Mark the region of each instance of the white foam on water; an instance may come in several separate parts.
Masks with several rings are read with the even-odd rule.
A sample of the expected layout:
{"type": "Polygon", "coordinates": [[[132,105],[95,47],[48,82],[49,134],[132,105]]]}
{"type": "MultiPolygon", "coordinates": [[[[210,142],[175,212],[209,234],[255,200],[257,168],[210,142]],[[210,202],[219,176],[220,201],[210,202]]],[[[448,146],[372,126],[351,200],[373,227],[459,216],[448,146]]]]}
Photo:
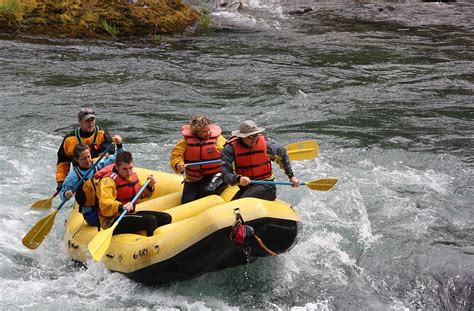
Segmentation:
{"type": "Polygon", "coordinates": [[[298,96],[300,96],[304,98],[308,98],[308,94],[307,94],[301,90],[298,89],[297,92],[298,92],[298,96]]]}
{"type": "Polygon", "coordinates": [[[358,225],[357,225],[361,241],[363,241],[366,248],[368,248],[372,242],[374,242],[378,239],[372,233],[371,222],[370,222],[366,206],[364,199],[359,190],[355,187],[353,187],[350,192],[350,194],[359,214],[358,219],[358,225]]]}
{"type": "Polygon", "coordinates": [[[441,194],[445,194],[449,185],[454,179],[444,173],[436,172],[432,169],[421,170],[401,165],[395,169],[391,169],[384,167],[378,166],[374,168],[374,174],[382,181],[390,181],[394,186],[398,186],[402,188],[408,188],[415,191],[421,191],[432,190],[441,194]]]}
{"type": "Polygon", "coordinates": [[[330,309],[330,302],[327,300],[322,300],[320,301],[314,302],[310,302],[306,304],[303,306],[296,306],[291,308],[290,310],[293,311],[329,311],[330,309]]]}
{"type": "Polygon", "coordinates": [[[133,157],[135,166],[154,170],[158,170],[172,173],[172,171],[169,162],[169,155],[174,145],[166,145],[155,143],[128,144],[127,144],[124,141],[124,149],[132,152],[133,157]]]}
{"type": "Polygon", "coordinates": [[[244,6],[249,6],[247,7],[254,8],[263,10],[267,10],[274,14],[281,16],[283,11],[281,6],[279,2],[278,1],[270,0],[243,0],[244,6]]]}
{"type": "MultiPolygon", "coordinates": [[[[340,174],[338,183],[333,190],[327,192],[313,191],[309,191],[297,206],[301,213],[305,227],[310,223],[313,227],[316,222],[319,227],[327,228],[328,225],[332,227],[355,233],[358,235],[358,242],[362,243],[366,249],[379,238],[373,235],[370,221],[365,200],[359,190],[358,182],[353,181],[350,175],[345,177],[340,174]]],[[[310,166],[306,167],[307,174],[304,168],[297,167],[296,171],[303,172],[304,175],[309,174],[313,175],[312,179],[319,178],[339,176],[339,173],[330,173],[338,170],[327,163],[328,160],[321,156],[315,161],[317,170],[310,166]]]]}
{"type": "Polygon", "coordinates": [[[251,16],[240,14],[242,13],[234,12],[222,11],[220,12],[213,12],[212,15],[218,17],[240,24],[249,26],[251,27],[257,25],[258,21],[259,20],[251,16]]]}
{"type": "MultiPolygon", "coordinates": [[[[260,0],[245,0],[240,2],[241,4],[240,9],[232,9],[226,10],[225,6],[216,11],[212,12],[213,17],[217,18],[219,24],[221,23],[226,24],[230,22],[231,25],[235,24],[239,27],[256,29],[261,28],[268,28],[281,29],[281,25],[278,19],[286,18],[284,17],[282,8],[279,4],[272,1],[260,0]]],[[[233,6],[233,3],[229,5],[233,6]]]]}
{"type": "Polygon", "coordinates": [[[206,297],[197,297],[177,295],[173,289],[146,287],[130,280],[120,273],[111,272],[101,263],[89,261],[87,268],[73,269],[58,265],[58,260],[52,259],[51,274],[46,276],[44,272],[45,267],[39,267],[37,272],[30,271],[27,279],[2,280],[3,289],[0,297],[6,309],[15,308],[37,308],[47,305],[49,309],[77,309],[132,308],[136,310],[204,310],[238,310],[217,299],[206,297]],[[56,266],[58,271],[54,272],[56,266]]]}
{"type": "Polygon", "coordinates": [[[23,146],[29,148],[33,148],[37,155],[39,151],[44,151],[56,153],[63,138],[62,136],[46,133],[42,131],[36,130],[29,130],[27,135],[24,137],[24,141],[23,146]]]}
{"type": "Polygon", "coordinates": [[[286,280],[290,281],[294,278],[298,278],[298,275],[302,274],[309,278],[317,280],[327,278],[329,273],[332,279],[336,279],[342,284],[347,284],[347,277],[344,268],[359,270],[361,269],[355,264],[355,260],[347,253],[343,249],[341,245],[344,239],[340,234],[322,230],[313,233],[311,237],[304,241],[300,241],[291,251],[291,256],[285,256],[285,270],[288,275],[286,280]]]}

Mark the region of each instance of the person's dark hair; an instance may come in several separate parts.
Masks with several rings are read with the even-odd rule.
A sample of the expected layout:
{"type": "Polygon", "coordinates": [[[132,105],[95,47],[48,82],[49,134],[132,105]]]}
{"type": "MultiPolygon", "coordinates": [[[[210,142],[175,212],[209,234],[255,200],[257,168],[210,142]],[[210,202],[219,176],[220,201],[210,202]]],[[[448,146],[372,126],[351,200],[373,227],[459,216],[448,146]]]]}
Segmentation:
{"type": "Polygon", "coordinates": [[[80,156],[80,155],[83,151],[88,150],[90,151],[90,146],[83,143],[78,143],[74,148],[73,150],[73,154],[72,154],[74,158],[78,160],[80,156]]]}
{"type": "Polygon", "coordinates": [[[123,163],[132,163],[133,161],[132,154],[128,151],[124,151],[120,153],[119,153],[116,158],[115,163],[118,166],[123,163]]]}

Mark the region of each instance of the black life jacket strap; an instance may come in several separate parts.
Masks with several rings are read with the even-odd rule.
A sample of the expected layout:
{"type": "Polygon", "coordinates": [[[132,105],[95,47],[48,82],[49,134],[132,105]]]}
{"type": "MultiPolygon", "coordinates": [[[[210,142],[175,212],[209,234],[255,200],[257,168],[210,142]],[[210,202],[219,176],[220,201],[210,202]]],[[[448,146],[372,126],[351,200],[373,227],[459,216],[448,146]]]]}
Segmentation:
{"type": "MultiPolygon", "coordinates": [[[[94,189],[95,197],[95,204],[92,208],[94,212],[95,210],[97,217],[97,228],[99,232],[101,228],[99,216],[99,208],[98,203],[97,190],[94,182],[92,182],[92,185],[94,189]]],[[[73,168],[75,169],[74,170],[80,180],[83,176],[79,170],[78,166],[73,168]]],[[[98,172],[99,170],[97,166],[95,166],[94,169],[94,174],[98,172]]],[[[79,207],[79,212],[82,213],[83,211],[83,207],[81,204],[79,207]]]]}
{"type": "MultiPolygon", "coordinates": [[[[99,129],[99,128],[97,125],[94,130],[94,135],[92,145],[96,145],[99,129]]],[[[82,140],[80,136],[80,127],[75,129],[75,136],[79,143],[82,143],[82,140]]]]}

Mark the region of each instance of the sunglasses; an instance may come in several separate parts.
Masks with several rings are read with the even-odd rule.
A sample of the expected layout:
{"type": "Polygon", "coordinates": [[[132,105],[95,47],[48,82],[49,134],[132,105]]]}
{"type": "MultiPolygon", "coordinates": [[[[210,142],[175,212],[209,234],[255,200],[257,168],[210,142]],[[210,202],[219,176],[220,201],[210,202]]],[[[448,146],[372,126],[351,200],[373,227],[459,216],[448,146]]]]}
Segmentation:
{"type": "Polygon", "coordinates": [[[254,139],[259,135],[257,134],[253,134],[255,135],[250,135],[245,138],[251,139],[254,139]]]}

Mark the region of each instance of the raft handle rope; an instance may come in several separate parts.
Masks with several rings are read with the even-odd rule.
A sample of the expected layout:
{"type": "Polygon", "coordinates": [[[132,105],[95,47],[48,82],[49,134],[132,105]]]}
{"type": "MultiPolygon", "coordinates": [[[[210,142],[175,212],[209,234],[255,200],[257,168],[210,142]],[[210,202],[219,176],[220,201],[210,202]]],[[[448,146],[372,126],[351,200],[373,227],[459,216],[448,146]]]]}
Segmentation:
{"type": "Polygon", "coordinates": [[[229,234],[229,239],[239,245],[243,247],[244,252],[247,256],[250,252],[249,246],[252,236],[256,240],[261,249],[262,249],[270,255],[275,257],[277,254],[268,248],[257,234],[255,234],[254,229],[250,226],[245,224],[242,216],[241,216],[239,208],[234,208],[234,214],[236,215],[236,219],[233,225],[229,234]]]}
{"type": "MultiPolygon", "coordinates": [[[[86,222],[87,221],[83,220],[81,225],[76,232],[72,235],[72,239],[74,239],[76,235],[77,234],[85,228],[86,222]]],[[[65,220],[65,225],[67,224],[67,220],[65,220]]]]}
{"type": "Polygon", "coordinates": [[[267,247],[265,245],[261,239],[262,238],[259,238],[256,234],[255,237],[260,247],[264,250],[270,255],[273,256],[277,256],[277,253],[274,252],[267,247]]]}

